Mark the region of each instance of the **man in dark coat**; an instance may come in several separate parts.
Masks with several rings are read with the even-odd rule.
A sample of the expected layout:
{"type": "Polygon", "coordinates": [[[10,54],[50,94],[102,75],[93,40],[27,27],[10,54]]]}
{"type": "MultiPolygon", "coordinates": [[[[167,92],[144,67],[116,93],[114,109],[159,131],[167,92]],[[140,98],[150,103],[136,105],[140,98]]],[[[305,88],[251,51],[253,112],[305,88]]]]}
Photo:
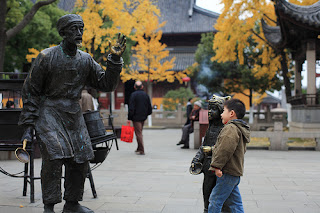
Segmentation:
{"type": "Polygon", "coordinates": [[[84,24],[81,16],[74,14],[68,14],[60,18],[57,23],[57,29],[63,40],[60,45],[43,50],[38,56],[33,63],[28,76],[25,81],[22,91],[23,102],[24,106],[20,117],[19,124],[24,126],[25,130],[22,140],[26,139],[32,141],[34,129],[39,143],[42,156],[41,183],[44,208],[44,213],[49,213],[54,212],[54,204],[61,202],[61,188],[62,166],[65,165],[65,185],[64,199],[66,202],[62,212],[93,212],[93,211],[77,203],[82,200],[86,175],[88,171],[88,163],[94,156],[90,139],[81,110],[79,103],[81,92],[85,85],[107,92],[114,90],[119,82],[119,76],[122,69],[123,61],[121,56],[125,49],[126,45],[126,37],[119,34],[117,44],[112,47],[106,63],[107,67],[106,71],[87,53],[80,51],[77,47],[81,44],[83,32],[84,24]]]}
{"type": "Polygon", "coordinates": [[[190,115],[190,114],[193,108],[191,102],[192,98],[189,98],[186,106],[186,114],[187,120],[185,124],[183,125],[187,125],[190,124],[190,117],[189,119],[190,115]]]}
{"type": "Polygon", "coordinates": [[[148,115],[152,115],[152,108],[149,96],[143,91],[143,86],[141,81],[136,81],[134,87],[136,91],[133,92],[130,97],[129,104],[128,120],[132,120],[136,136],[138,146],[136,151],[136,154],[143,155],[145,154],[144,149],[143,137],[142,132],[145,120],[147,119],[148,115]]]}

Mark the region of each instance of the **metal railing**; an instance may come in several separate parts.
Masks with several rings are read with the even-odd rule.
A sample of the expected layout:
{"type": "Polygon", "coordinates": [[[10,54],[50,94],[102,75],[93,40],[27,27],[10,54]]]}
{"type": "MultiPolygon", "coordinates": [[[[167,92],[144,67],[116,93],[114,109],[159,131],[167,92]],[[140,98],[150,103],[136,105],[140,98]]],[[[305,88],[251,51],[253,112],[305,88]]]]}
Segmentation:
{"type": "Polygon", "coordinates": [[[295,96],[288,98],[288,103],[289,103],[294,106],[298,105],[302,105],[315,106],[320,104],[319,99],[320,101],[320,94],[318,93],[316,94],[303,94],[295,96]]]}
{"type": "Polygon", "coordinates": [[[10,80],[8,81],[13,80],[24,80],[28,74],[28,72],[17,73],[15,72],[0,72],[0,80],[3,81],[10,80]]]}

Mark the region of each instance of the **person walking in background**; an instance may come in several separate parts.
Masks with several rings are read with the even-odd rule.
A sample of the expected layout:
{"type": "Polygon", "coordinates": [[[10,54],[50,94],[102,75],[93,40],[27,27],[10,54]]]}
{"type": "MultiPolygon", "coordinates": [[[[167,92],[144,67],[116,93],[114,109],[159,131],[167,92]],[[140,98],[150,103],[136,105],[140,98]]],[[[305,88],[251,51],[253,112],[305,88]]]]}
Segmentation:
{"type": "Polygon", "coordinates": [[[182,135],[181,140],[176,144],[178,145],[183,145],[181,144],[185,145],[180,148],[182,149],[189,149],[189,134],[193,133],[194,129],[193,127],[194,123],[194,121],[199,121],[199,112],[201,108],[201,103],[200,101],[196,101],[194,104],[193,110],[191,112],[189,117],[190,119],[190,123],[186,125],[182,128],[182,135]]]}
{"type": "Polygon", "coordinates": [[[95,110],[94,107],[93,98],[91,94],[89,94],[87,89],[86,88],[82,90],[81,97],[79,101],[82,112],[91,111],[95,110]]]}
{"type": "Polygon", "coordinates": [[[193,108],[191,102],[192,98],[189,98],[186,106],[186,114],[187,120],[185,124],[183,125],[187,125],[190,124],[190,118],[189,117],[191,112],[193,108]]]}
{"type": "Polygon", "coordinates": [[[88,90],[88,92],[92,97],[93,106],[95,111],[100,109],[99,103],[98,100],[99,94],[97,90],[93,88],[89,87],[88,90]]]}
{"type": "Polygon", "coordinates": [[[142,132],[145,120],[147,119],[148,115],[152,115],[152,107],[149,96],[143,91],[143,86],[141,81],[136,81],[134,85],[135,91],[131,95],[129,101],[128,120],[131,120],[133,123],[135,133],[138,147],[137,148],[135,152],[135,153],[139,155],[143,155],[145,154],[143,138],[142,132]]]}
{"type": "Polygon", "coordinates": [[[232,99],[224,102],[224,110],[221,115],[222,121],[225,125],[220,132],[218,136],[217,141],[212,153],[212,159],[209,170],[214,171],[217,178],[216,184],[211,193],[209,200],[209,204],[208,213],[220,213],[223,205],[226,201],[226,203],[232,212],[243,213],[244,211],[242,203],[242,200],[238,186],[240,182],[240,178],[243,174],[244,166],[244,155],[246,151],[246,144],[250,142],[250,128],[242,119],[246,112],[244,103],[237,99],[232,99]]]}

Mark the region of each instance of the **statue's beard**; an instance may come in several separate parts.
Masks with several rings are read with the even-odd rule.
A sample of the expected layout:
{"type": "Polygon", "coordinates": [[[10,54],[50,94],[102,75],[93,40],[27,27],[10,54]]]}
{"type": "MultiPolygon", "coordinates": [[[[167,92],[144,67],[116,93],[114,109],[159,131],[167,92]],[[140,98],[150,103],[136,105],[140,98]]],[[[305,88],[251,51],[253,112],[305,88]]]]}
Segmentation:
{"type": "Polygon", "coordinates": [[[82,42],[78,42],[80,43],[76,43],[77,48],[81,48],[82,46],[82,42]]]}
{"type": "Polygon", "coordinates": [[[75,41],[77,48],[81,48],[82,46],[82,39],[83,38],[79,37],[75,39],[75,41]]]}

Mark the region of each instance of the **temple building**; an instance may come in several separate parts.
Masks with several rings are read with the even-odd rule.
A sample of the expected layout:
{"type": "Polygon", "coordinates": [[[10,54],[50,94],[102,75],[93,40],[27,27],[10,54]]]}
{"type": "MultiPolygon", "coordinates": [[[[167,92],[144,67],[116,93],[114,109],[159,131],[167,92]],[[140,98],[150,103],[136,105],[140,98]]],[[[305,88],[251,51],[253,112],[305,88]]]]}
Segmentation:
{"type": "Polygon", "coordinates": [[[290,50],[295,66],[295,73],[294,96],[288,100],[287,100],[292,106],[291,114],[290,131],[311,131],[318,130],[320,126],[320,115],[319,94],[317,94],[316,83],[316,61],[320,59],[320,1],[310,6],[299,6],[283,0],[273,0],[275,4],[275,10],[277,17],[277,26],[275,27],[268,26],[263,20],[262,25],[265,37],[271,45],[280,50],[286,48],[290,50]],[[302,94],[301,79],[302,64],[307,61],[307,94],[302,94]]]}
{"type": "MultiPolygon", "coordinates": [[[[166,22],[166,25],[161,29],[163,32],[161,42],[167,45],[167,50],[170,50],[169,61],[172,57],[176,57],[174,69],[172,70],[177,72],[185,70],[186,68],[194,63],[194,57],[197,46],[200,42],[202,33],[216,32],[213,26],[216,22],[219,16],[219,14],[202,8],[196,5],[196,0],[159,0],[154,3],[156,3],[161,12],[160,22],[166,22]]],[[[162,102],[162,97],[170,90],[188,86],[185,84],[180,84],[177,80],[173,83],[165,82],[153,82],[152,95],[153,98],[152,105],[157,105],[158,110],[162,102]]],[[[133,92],[133,81],[129,81],[125,83],[120,83],[113,95],[113,106],[115,109],[119,109],[121,103],[127,103],[131,93],[133,92]]],[[[108,96],[102,93],[103,97],[99,100],[106,108],[109,105],[108,96]]]]}

